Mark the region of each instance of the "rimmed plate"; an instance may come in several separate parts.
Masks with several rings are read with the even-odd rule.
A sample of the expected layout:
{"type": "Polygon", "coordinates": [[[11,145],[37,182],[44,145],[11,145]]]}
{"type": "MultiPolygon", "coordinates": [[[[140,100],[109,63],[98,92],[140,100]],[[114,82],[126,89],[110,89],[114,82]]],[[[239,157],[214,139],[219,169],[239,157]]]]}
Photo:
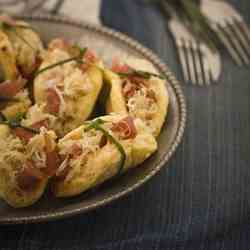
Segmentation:
{"type": "Polygon", "coordinates": [[[120,33],[107,28],[94,26],[84,23],[79,23],[75,21],[70,21],[62,18],[42,17],[38,16],[34,17],[19,17],[29,22],[40,33],[42,38],[46,42],[56,37],[61,37],[76,41],[79,45],[87,46],[94,49],[103,57],[106,62],[109,62],[113,56],[125,57],[129,55],[133,55],[150,60],[160,72],[166,76],[167,80],[166,86],[168,90],[170,98],[170,103],[167,120],[158,139],[159,148],[157,153],[155,154],[140,167],[113,181],[105,184],[94,191],[74,198],[66,199],[56,199],[47,192],[42,199],[33,206],[29,208],[21,209],[15,209],[11,208],[2,201],[0,201],[0,224],[15,224],[37,222],[53,220],[62,218],[86,212],[97,208],[128,194],[143,184],[156,174],[162,167],[167,167],[167,163],[181,141],[184,131],[186,119],[186,107],[184,97],[178,82],[169,70],[154,53],[132,39],[120,33]]]}

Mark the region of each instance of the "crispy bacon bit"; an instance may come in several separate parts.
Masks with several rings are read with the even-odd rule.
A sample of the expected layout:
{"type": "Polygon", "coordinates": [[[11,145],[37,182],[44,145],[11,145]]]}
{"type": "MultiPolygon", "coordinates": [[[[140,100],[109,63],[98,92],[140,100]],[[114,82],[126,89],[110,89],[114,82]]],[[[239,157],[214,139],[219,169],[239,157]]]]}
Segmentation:
{"type": "Polygon", "coordinates": [[[88,48],[84,55],[84,60],[88,62],[89,63],[95,63],[97,60],[97,56],[94,51],[93,51],[89,49],[88,48]]]}
{"type": "Polygon", "coordinates": [[[82,153],[82,147],[77,144],[73,144],[70,149],[69,152],[70,157],[74,159],[81,155],[82,153]]]}
{"type": "Polygon", "coordinates": [[[8,24],[10,26],[16,26],[17,24],[17,22],[11,17],[7,15],[0,15],[0,22],[2,22],[8,24]]]}
{"type": "Polygon", "coordinates": [[[48,88],[47,91],[47,103],[46,108],[48,112],[54,114],[58,114],[60,109],[60,96],[59,98],[58,94],[55,89],[51,88],[48,88]]]}
{"type": "Polygon", "coordinates": [[[30,67],[19,65],[19,70],[24,78],[27,79],[32,79],[33,75],[33,74],[40,66],[42,62],[42,58],[41,57],[37,55],[35,58],[34,62],[33,63],[30,67]]]}
{"type": "Polygon", "coordinates": [[[58,153],[56,149],[53,149],[55,150],[49,152],[48,150],[46,153],[46,163],[47,167],[43,169],[44,173],[48,176],[53,176],[55,175],[60,164],[60,159],[58,153]]]}
{"type": "Polygon", "coordinates": [[[102,136],[99,144],[100,148],[104,147],[108,142],[107,136],[103,135],[102,136]]]}
{"type": "Polygon", "coordinates": [[[49,176],[53,176],[55,175],[60,164],[60,160],[59,155],[57,149],[52,141],[47,136],[47,134],[45,134],[45,140],[46,144],[45,148],[46,156],[46,166],[48,166],[44,169],[43,170],[45,174],[49,176]]]}
{"type": "Polygon", "coordinates": [[[16,127],[18,128],[14,128],[13,131],[16,136],[26,143],[28,143],[32,137],[34,137],[35,134],[31,131],[28,130],[21,127],[16,127]]]}
{"type": "Polygon", "coordinates": [[[33,162],[29,161],[28,160],[25,164],[23,171],[18,174],[16,178],[18,186],[21,190],[29,192],[33,191],[37,186],[42,179],[43,179],[43,175],[41,171],[37,168],[35,167],[33,162]]]}
{"type": "Polygon", "coordinates": [[[80,68],[84,74],[89,68],[89,65],[85,63],[84,63],[80,65],[80,68]]]}
{"type": "Polygon", "coordinates": [[[122,139],[126,139],[135,138],[137,134],[137,131],[132,117],[129,116],[116,123],[114,123],[112,128],[111,129],[112,131],[117,132],[120,134],[122,139]]]}
{"type": "Polygon", "coordinates": [[[65,163],[64,167],[60,171],[60,166],[56,173],[55,180],[58,181],[64,181],[68,174],[71,168],[69,164],[70,159],[75,159],[83,153],[82,148],[77,144],[73,144],[69,150],[67,156],[62,156],[62,160],[61,163],[65,163]]]}
{"type": "Polygon", "coordinates": [[[46,119],[41,121],[40,121],[33,124],[32,124],[31,128],[35,129],[39,129],[43,127],[47,128],[48,130],[49,126],[49,122],[48,119],[46,119]]]}
{"type": "Polygon", "coordinates": [[[10,80],[4,81],[4,82],[0,84],[0,96],[7,97],[14,97],[17,93],[23,89],[27,81],[26,80],[26,79],[20,77],[17,79],[12,81],[10,80]]]}
{"type": "Polygon", "coordinates": [[[129,98],[133,96],[134,96],[135,93],[137,89],[136,86],[129,81],[125,80],[124,83],[122,91],[124,97],[129,98]]]}
{"type": "Polygon", "coordinates": [[[86,63],[81,64],[80,67],[83,72],[85,72],[89,69],[90,65],[91,64],[96,63],[98,59],[97,56],[94,51],[93,51],[89,49],[88,48],[83,57],[83,59],[86,63]]]}
{"type": "Polygon", "coordinates": [[[147,94],[146,97],[151,99],[155,102],[157,102],[157,100],[156,95],[154,91],[150,89],[151,90],[147,90],[147,94]]]}
{"type": "Polygon", "coordinates": [[[148,86],[147,81],[147,80],[141,77],[131,75],[130,77],[129,75],[129,81],[130,79],[131,83],[137,84],[139,86],[148,86]]]}
{"type": "Polygon", "coordinates": [[[120,73],[129,73],[131,71],[129,66],[125,64],[121,64],[118,58],[113,58],[111,69],[113,72],[120,73]]]}

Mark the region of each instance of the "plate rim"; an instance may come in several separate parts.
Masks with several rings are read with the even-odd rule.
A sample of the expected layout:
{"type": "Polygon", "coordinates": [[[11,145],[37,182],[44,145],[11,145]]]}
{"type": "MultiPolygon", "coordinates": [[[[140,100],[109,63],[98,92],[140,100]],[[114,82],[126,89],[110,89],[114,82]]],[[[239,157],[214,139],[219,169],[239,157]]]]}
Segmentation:
{"type": "Polygon", "coordinates": [[[39,15],[15,15],[15,17],[26,20],[43,21],[52,22],[75,26],[76,27],[93,31],[112,38],[116,39],[142,54],[163,72],[176,95],[177,101],[179,105],[180,119],[178,130],[174,140],[168,152],[163,157],[161,162],[142,179],[141,179],[133,185],[109,197],[103,199],[87,206],[59,212],[41,213],[39,215],[29,216],[15,217],[0,219],[0,225],[20,224],[52,221],[61,219],[76,215],[82,214],[104,206],[120,198],[125,197],[135,190],[142,186],[144,184],[150,179],[157,174],[170,159],[175,152],[183,137],[187,118],[187,109],[186,102],[180,83],[168,67],[153,51],[134,39],[120,32],[102,25],[91,24],[84,21],[80,21],[67,17],[57,17],[41,14],[39,15]]]}

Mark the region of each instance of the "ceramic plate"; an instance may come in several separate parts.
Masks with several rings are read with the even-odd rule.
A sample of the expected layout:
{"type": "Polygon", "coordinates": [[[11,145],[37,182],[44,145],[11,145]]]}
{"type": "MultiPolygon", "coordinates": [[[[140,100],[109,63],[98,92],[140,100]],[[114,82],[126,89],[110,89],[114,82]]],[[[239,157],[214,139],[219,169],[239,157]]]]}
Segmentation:
{"type": "Polygon", "coordinates": [[[2,201],[0,201],[0,224],[14,224],[45,221],[58,219],[86,212],[105,205],[115,200],[128,194],[143,184],[156,174],[162,168],[168,166],[168,161],[175,151],[180,142],[184,132],[186,117],[186,109],[184,97],[180,87],[174,76],[155,54],[132,39],[120,33],[104,27],[97,27],[84,23],[80,23],[59,18],[43,17],[19,17],[29,22],[40,34],[45,43],[56,37],[60,37],[77,42],[78,44],[92,48],[109,64],[112,57],[117,56],[122,58],[129,55],[133,55],[150,60],[160,72],[166,76],[167,80],[166,86],[168,90],[170,98],[170,104],[167,119],[158,140],[159,147],[157,152],[140,167],[129,172],[120,178],[104,184],[97,189],[74,198],[66,199],[56,199],[48,192],[44,195],[42,199],[33,206],[29,208],[21,209],[15,209],[11,208],[2,201]]]}

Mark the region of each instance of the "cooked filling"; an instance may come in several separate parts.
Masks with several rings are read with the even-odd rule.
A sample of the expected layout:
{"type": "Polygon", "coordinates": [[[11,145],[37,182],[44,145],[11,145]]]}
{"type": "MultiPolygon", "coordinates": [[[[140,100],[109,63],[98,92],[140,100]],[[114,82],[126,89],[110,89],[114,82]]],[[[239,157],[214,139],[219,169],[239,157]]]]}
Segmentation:
{"type": "Polygon", "coordinates": [[[150,77],[148,80],[142,77],[132,75],[134,74],[129,75],[130,71],[131,73],[131,68],[125,64],[120,64],[119,60],[114,59],[112,66],[112,71],[119,73],[125,73],[129,76],[123,78],[122,89],[122,93],[125,99],[128,112],[133,116],[142,119],[152,130],[154,127],[154,120],[153,120],[159,109],[157,102],[157,96],[154,85],[154,77],[150,77]]]}
{"type": "MultiPolygon", "coordinates": [[[[58,169],[56,174],[59,180],[67,182],[71,180],[75,176],[79,175],[83,167],[87,164],[89,159],[94,156],[101,148],[108,144],[112,143],[102,132],[93,129],[88,131],[83,131],[80,138],[76,140],[72,139],[68,139],[63,141],[59,144],[59,153],[63,161],[58,169]]],[[[110,135],[118,141],[124,140],[128,140],[136,137],[137,133],[133,118],[127,117],[123,119],[116,122],[106,122],[101,125],[110,135]]]]}
{"type": "Polygon", "coordinates": [[[31,104],[31,101],[30,101],[27,89],[24,89],[19,92],[13,97],[15,101],[11,102],[9,102],[2,107],[2,111],[1,111],[8,119],[16,117],[16,115],[22,113],[26,113],[29,108],[31,104]]]}
{"type": "Polygon", "coordinates": [[[56,170],[57,163],[58,161],[55,149],[56,148],[55,139],[56,138],[54,132],[48,131],[44,128],[41,129],[40,134],[35,134],[28,130],[19,127],[11,130],[13,131],[5,138],[0,138],[0,170],[1,174],[5,175],[10,185],[20,191],[27,192],[33,191],[40,182],[43,179],[47,176],[51,176],[56,170]]]}
{"type": "Polygon", "coordinates": [[[153,127],[153,119],[155,115],[158,111],[158,107],[157,103],[156,96],[154,89],[151,88],[150,80],[141,79],[137,77],[138,78],[134,78],[126,79],[123,82],[123,90],[122,88],[124,99],[125,97],[128,112],[135,117],[142,119],[149,127],[153,127]]]}
{"type": "Polygon", "coordinates": [[[35,128],[39,128],[43,127],[48,128],[52,128],[54,125],[57,118],[55,116],[45,112],[45,105],[39,105],[35,104],[29,109],[26,115],[26,120],[25,118],[22,122],[22,125],[25,126],[35,128]]]}
{"type": "Polygon", "coordinates": [[[0,84],[0,96],[7,97],[13,97],[17,95],[20,91],[22,91],[26,83],[26,80],[20,77],[18,79],[14,80],[7,80],[1,83],[0,84]]]}
{"type": "Polygon", "coordinates": [[[15,52],[17,66],[20,72],[24,77],[29,78],[33,72],[37,69],[40,63],[40,57],[43,50],[43,46],[41,41],[39,37],[30,27],[26,22],[16,21],[10,17],[5,15],[0,15],[0,21],[8,25],[10,28],[4,30],[8,37],[10,41],[15,52]],[[27,27],[25,28],[19,28],[18,26],[27,27]]]}
{"type": "MultiPolygon", "coordinates": [[[[44,85],[46,95],[45,98],[46,108],[46,112],[47,112],[59,118],[63,121],[76,118],[77,117],[77,113],[75,109],[75,101],[80,98],[87,95],[93,91],[93,85],[89,76],[86,71],[89,64],[82,63],[84,58],[84,62],[93,62],[96,60],[94,54],[88,50],[80,61],[73,61],[53,67],[47,70],[42,73],[37,77],[37,81],[42,81],[44,85]]],[[[45,68],[56,63],[59,63],[63,61],[71,58],[76,49],[71,46],[65,42],[59,39],[55,39],[55,40],[51,42],[49,46],[49,50],[45,56],[45,59],[40,68],[41,69],[45,68]]]]}

